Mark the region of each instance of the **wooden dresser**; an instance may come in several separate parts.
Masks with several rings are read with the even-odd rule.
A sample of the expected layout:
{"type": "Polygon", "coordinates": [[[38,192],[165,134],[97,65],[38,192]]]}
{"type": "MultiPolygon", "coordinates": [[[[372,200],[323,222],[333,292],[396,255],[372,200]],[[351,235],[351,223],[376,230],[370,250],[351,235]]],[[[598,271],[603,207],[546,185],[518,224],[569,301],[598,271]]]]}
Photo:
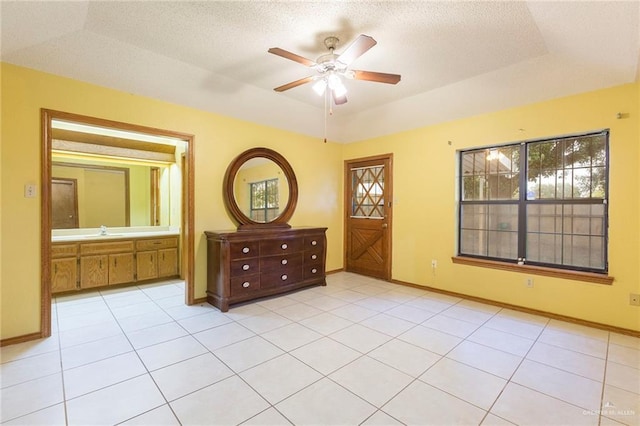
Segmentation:
{"type": "Polygon", "coordinates": [[[207,301],[217,307],[223,312],[228,311],[229,305],[313,285],[326,285],[325,277],[326,243],[325,228],[313,228],[287,228],[231,231],[225,232],[214,232],[206,231],[207,241],[207,301]]]}

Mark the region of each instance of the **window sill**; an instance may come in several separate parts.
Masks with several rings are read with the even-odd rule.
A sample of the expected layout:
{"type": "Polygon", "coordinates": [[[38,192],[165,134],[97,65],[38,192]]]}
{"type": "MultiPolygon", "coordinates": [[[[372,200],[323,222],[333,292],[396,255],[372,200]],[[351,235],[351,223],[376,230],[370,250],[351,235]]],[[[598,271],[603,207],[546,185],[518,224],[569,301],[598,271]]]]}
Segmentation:
{"type": "Polygon", "coordinates": [[[452,256],[453,263],[471,266],[475,266],[501,270],[545,276],[556,278],[575,280],[599,284],[611,285],[615,277],[602,274],[588,272],[572,271],[553,268],[529,265],[521,265],[504,262],[488,260],[459,256],[452,256]]]}

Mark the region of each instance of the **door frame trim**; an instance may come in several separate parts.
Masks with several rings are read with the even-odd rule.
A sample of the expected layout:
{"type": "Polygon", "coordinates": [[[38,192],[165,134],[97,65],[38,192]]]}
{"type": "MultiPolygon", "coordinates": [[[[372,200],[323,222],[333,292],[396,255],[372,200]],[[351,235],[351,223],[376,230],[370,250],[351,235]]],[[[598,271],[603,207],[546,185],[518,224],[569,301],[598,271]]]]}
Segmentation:
{"type": "Polygon", "coordinates": [[[51,178],[52,119],[57,119],[73,121],[99,126],[182,139],[187,145],[186,153],[187,171],[182,170],[182,178],[187,190],[186,199],[183,203],[183,215],[182,220],[185,226],[181,230],[182,249],[185,253],[186,258],[181,268],[185,271],[185,304],[190,305],[195,303],[194,290],[194,204],[194,169],[195,157],[194,152],[195,136],[190,134],[138,125],[93,117],[42,108],[41,113],[41,202],[41,277],[40,338],[51,336],[51,226],[51,198],[49,182],[51,178]]]}
{"type": "Polygon", "coordinates": [[[386,192],[389,188],[390,199],[385,202],[391,201],[391,208],[387,210],[388,235],[387,244],[388,261],[384,272],[385,280],[392,281],[392,264],[393,252],[392,253],[393,228],[393,153],[388,153],[371,156],[344,160],[344,214],[343,219],[344,223],[343,256],[343,269],[347,272],[347,260],[348,254],[347,249],[348,233],[349,209],[350,201],[349,197],[350,177],[350,169],[352,164],[357,163],[380,160],[388,160],[389,165],[388,170],[389,180],[385,182],[385,194],[389,194],[386,192]]]}

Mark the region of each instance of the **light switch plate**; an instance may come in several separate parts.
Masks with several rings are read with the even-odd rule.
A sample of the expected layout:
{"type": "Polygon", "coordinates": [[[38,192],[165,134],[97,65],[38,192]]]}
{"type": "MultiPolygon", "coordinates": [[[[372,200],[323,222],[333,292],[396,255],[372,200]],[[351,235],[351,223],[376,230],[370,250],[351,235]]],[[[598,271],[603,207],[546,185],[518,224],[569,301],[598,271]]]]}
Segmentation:
{"type": "Polygon", "coordinates": [[[27,198],[35,198],[36,196],[36,185],[34,184],[25,184],[24,189],[24,197],[27,198]]]}

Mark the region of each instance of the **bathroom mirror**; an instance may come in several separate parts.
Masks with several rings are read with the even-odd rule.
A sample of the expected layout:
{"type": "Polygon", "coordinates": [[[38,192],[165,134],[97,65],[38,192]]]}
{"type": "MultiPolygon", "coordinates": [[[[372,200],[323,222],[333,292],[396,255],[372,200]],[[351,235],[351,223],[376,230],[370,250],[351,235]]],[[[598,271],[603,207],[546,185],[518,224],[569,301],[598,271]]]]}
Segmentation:
{"type": "Polygon", "coordinates": [[[231,215],[239,224],[238,229],[251,228],[290,227],[287,223],[292,215],[296,205],[298,192],[296,177],[290,165],[283,156],[276,152],[267,148],[253,148],[242,153],[232,161],[226,172],[223,187],[227,208],[231,215]]]}
{"type": "Polygon", "coordinates": [[[184,143],[180,140],[92,125],[87,123],[67,120],[51,120],[51,199],[52,229],[93,229],[104,225],[110,227],[133,227],[170,226],[172,221],[171,205],[178,205],[181,196],[180,179],[180,156],[184,149],[184,143]]]}

